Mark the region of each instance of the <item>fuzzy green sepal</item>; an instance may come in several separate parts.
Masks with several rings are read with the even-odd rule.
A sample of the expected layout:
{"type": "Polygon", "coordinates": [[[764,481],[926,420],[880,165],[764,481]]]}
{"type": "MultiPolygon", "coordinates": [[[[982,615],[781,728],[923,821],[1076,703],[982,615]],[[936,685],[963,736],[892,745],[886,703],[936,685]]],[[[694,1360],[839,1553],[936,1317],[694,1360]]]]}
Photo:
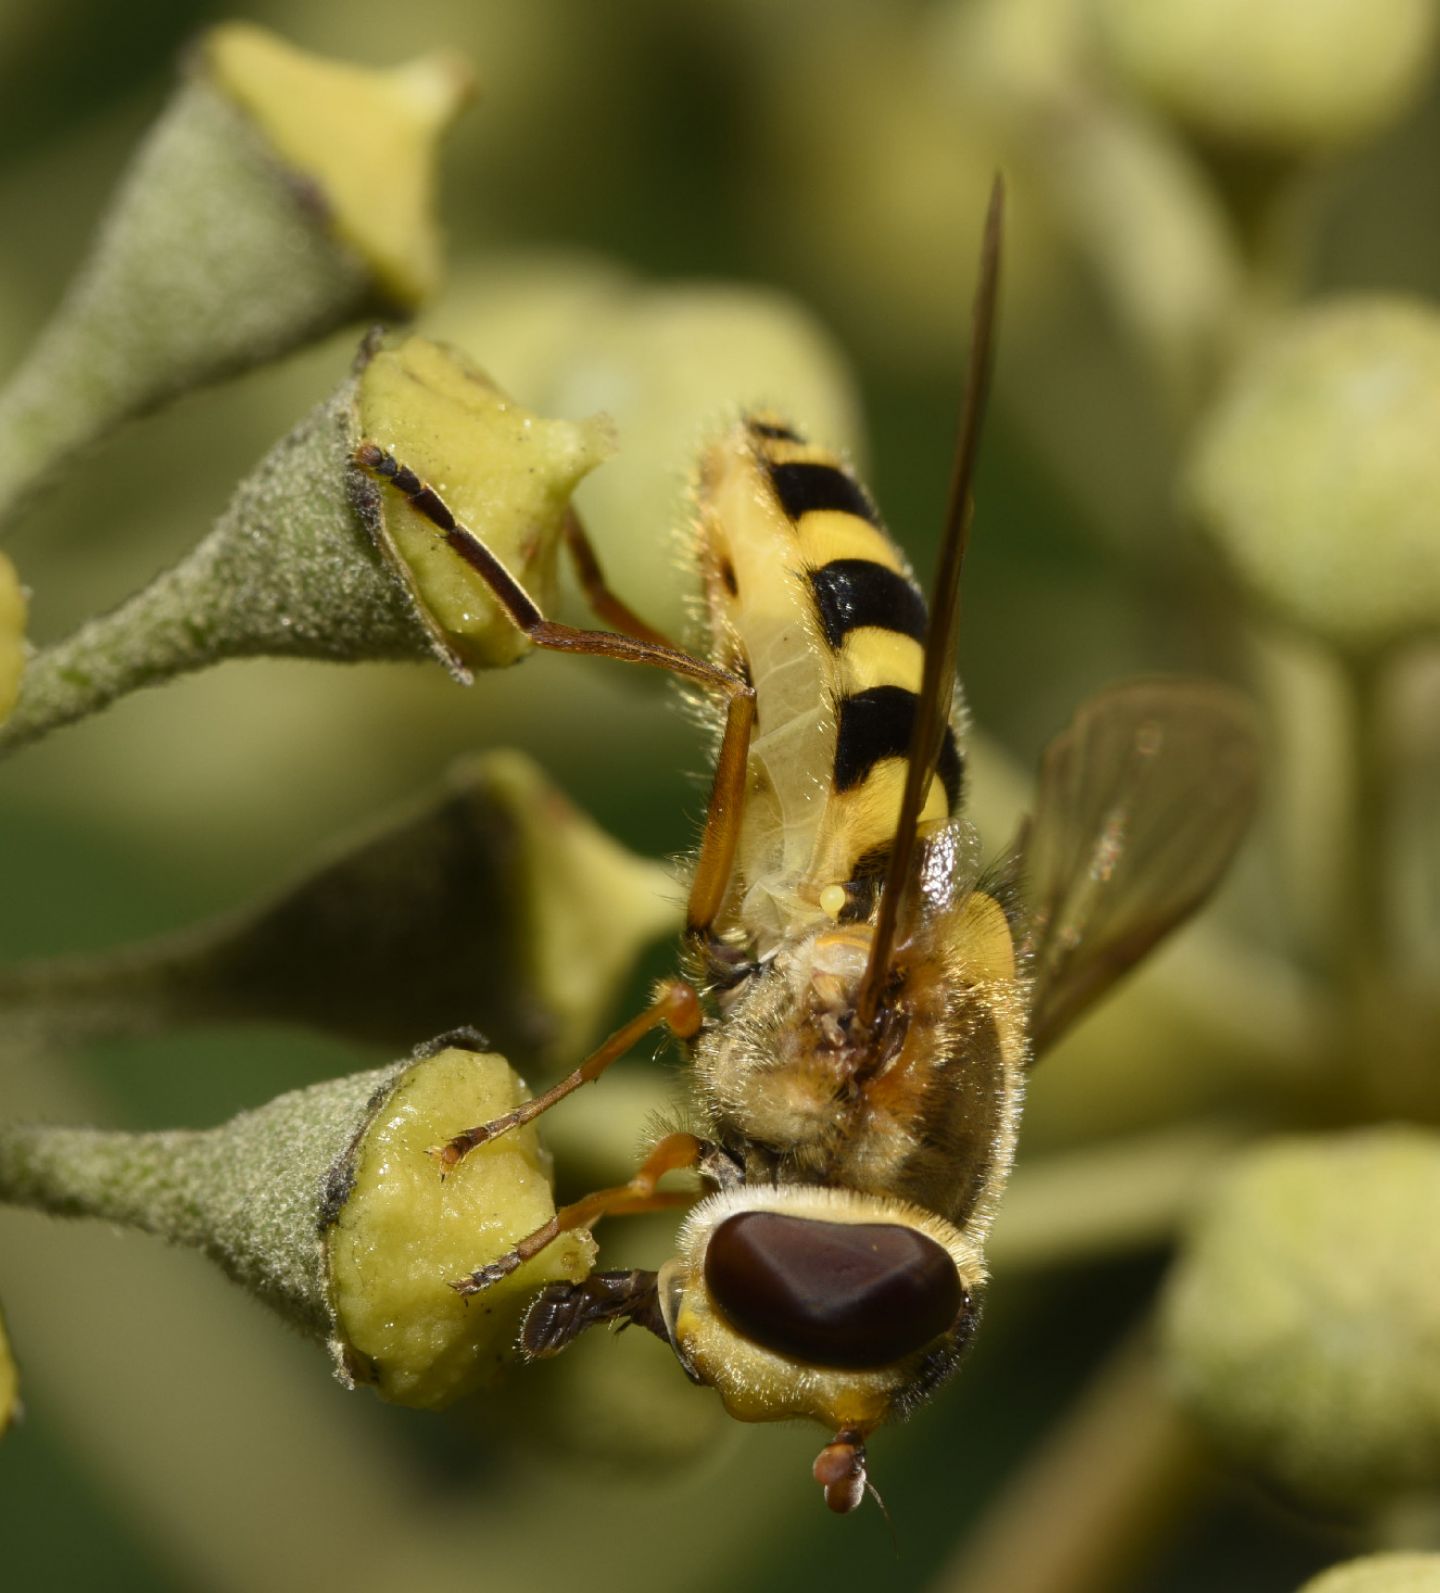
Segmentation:
{"type": "Polygon", "coordinates": [[[128,421],[193,389],[262,365],[349,322],[408,310],[435,283],[438,247],[430,212],[434,137],[466,96],[469,75],[446,57],[380,74],[304,56],[258,29],[230,24],[201,42],[173,99],[140,147],[106,215],[90,256],[19,371],[0,395],[0,522],[7,518],[71,455],[128,421]]]}
{"type": "Polygon", "coordinates": [[[360,350],[357,372],[272,449],[237,489],[223,515],[190,554],[129,600],[31,658],[15,710],[0,732],[0,755],[102,708],[128,692],[231,659],[264,655],[345,662],[439,660],[463,683],[475,668],[509,664],[529,649],[523,635],[499,611],[484,584],[399,493],[369,478],[354,461],[360,440],[374,438],[434,478],[502,562],[546,604],[552,594],[556,552],[571,490],[610,449],[605,423],[548,422],[511,403],[458,353],[412,337],[391,348],[372,338],[360,350]]]}
{"type": "Polygon", "coordinates": [[[215,527],[189,555],[123,604],[31,657],[17,705],[0,734],[0,757],[131,692],[228,659],[265,654],[336,660],[421,659],[446,654],[381,554],[354,502],[350,458],[354,441],[353,380],[302,420],[241,484],[215,527]]]}

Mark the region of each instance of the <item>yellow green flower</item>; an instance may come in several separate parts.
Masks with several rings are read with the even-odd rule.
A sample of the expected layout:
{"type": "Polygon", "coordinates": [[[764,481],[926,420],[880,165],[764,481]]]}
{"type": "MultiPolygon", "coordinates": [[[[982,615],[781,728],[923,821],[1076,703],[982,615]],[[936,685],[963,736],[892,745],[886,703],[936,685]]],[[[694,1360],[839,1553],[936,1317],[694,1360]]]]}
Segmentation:
{"type": "Polygon", "coordinates": [[[291,172],[311,184],[339,236],[365,258],[383,284],[401,304],[413,305],[434,291],[440,272],[440,240],[433,210],[437,140],[472,91],[472,73],[456,55],[427,56],[394,68],[377,70],[310,54],[258,26],[234,21],[214,29],[203,42],[203,57],[216,85],[246,111],[291,172]]]}
{"type": "Polygon", "coordinates": [[[1294,153],[1342,145],[1370,135],[1401,115],[1425,83],[1437,35],[1437,11],[1431,0],[1267,0],[1258,6],[1249,0],[1101,0],[1097,8],[1098,34],[1113,65],[1133,84],[1164,109],[1212,139],[1294,153]]]}
{"type": "Polygon", "coordinates": [[[1264,603],[1306,630],[1351,650],[1367,651],[1440,625],[1440,347],[1440,312],[1426,301],[1374,296],[1333,300],[1296,313],[1242,363],[1201,428],[1189,466],[1187,490],[1191,507],[1244,586],[1264,603]]]}

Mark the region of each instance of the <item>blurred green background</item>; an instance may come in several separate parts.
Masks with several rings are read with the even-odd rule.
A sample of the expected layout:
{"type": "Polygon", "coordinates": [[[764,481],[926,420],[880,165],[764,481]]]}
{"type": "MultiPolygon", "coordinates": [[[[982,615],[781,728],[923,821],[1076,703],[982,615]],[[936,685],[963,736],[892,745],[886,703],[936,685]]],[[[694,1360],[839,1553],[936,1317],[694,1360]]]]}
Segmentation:
{"type": "MultiPolygon", "coordinates": [[[[445,150],[442,204],[457,308],[437,312],[448,334],[489,293],[536,316],[605,275],[752,283],[791,294],[845,352],[863,419],[853,437],[888,523],[925,571],[944,502],[976,238],[990,171],[1005,164],[1013,219],[999,373],[966,588],[960,667],[978,724],[1024,769],[1091,687],[1127,673],[1183,668],[1246,679],[1260,643],[1175,507],[1184,431],[1205,391],[1204,329],[1165,320],[1157,337],[1115,303],[1114,235],[1088,236],[1065,201],[1066,166],[1019,97],[1055,91],[1081,127],[1087,95],[1122,94],[1095,64],[1081,0],[1014,5],[852,0],[815,4],[411,0],[405,7],[320,0],[229,8],[10,0],[0,11],[0,369],[17,362],[79,255],[128,152],[166,97],[177,51],[206,22],[241,13],[309,48],[376,64],[449,45],[474,60],[482,91],[445,150]]],[[[875,1511],[829,1520],[808,1475],[815,1432],[727,1429],[655,1345],[632,1334],[488,1410],[439,1418],[344,1394],[312,1347],[290,1337],[196,1259],[142,1240],[0,1212],[0,1287],[26,1380],[27,1419],[0,1446],[0,1576],[13,1588],[359,1588],[433,1580],[496,1588],[624,1587],[645,1579],[685,1588],[931,1587],[974,1523],[1150,1297],[1160,1255],[997,1279],[975,1357],[935,1406],[872,1447],[900,1550],[875,1511]]],[[[8,958],[100,948],[187,922],[289,877],[326,839],[431,784],[458,751],[501,743],[525,747],[597,819],[639,851],[683,852],[700,808],[705,745],[659,684],[586,662],[539,657],[464,694],[433,670],[235,664],[132,699],[7,764],[0,785],[0,954],[8,958]]],[[[145,421],[77,464],[31,513],[10,549],[33,593],[34,639],[57,637],[187,549],[263,449],[346,372],[355,341],[352,334],[145,421]]],[[[61,1059],[0,1059],[3,1112],[148,1128],[205,1125],[289,1087],[381,1059],[311,1036],[253,1030],[111,1045],[61,1059]]],[[[1434,293],[1440,285],[1440,209],[1426,204],[1440,147],[1440,97],[1430,88],[1371,139],[1307,170],[1308,251],[1289,266],[1304,294],[1361,286],[1434,293]]],[[[1349,1547],[1218,1478],[1206,1504],[1129,1587],[1288,1589],[1349,1547]]],[[[1037,1077],[1025,1149],[1036,1153],[1213,1105],[1235,1081],[1153,1056],[1117,1057],[1097,1091],[1081,1064],[1114,1049],[1092,1039],[1037,1077]]],[[[1272,849],[1257,845],[1221,908],[1261,947],[1305,959],[1311,924],[1272,849]]],[[[660,567],[660,526],[605,527],[596,534],[620,584],[660,567]]],[[[519,338],[469,350],[521,399],[543,407],[519,338]]],[[[663,519],[681,519],[686,458],[655,459],[650,491],[663,519]]],[[[1158,299],[1183,268],[1136,243],[1158,299]]],[[[766,400],[784,374],[713,402],[766,400]]]]}

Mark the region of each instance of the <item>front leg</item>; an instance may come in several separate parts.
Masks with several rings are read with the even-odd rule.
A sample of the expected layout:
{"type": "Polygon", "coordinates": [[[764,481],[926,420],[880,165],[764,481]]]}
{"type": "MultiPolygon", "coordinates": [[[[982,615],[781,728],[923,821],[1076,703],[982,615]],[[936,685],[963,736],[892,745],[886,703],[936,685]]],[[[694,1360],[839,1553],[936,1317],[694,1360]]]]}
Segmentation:
{"type": "Polygon", "coordinates": [[[534,1299],[524,1318],[520,1336],[521,1347],[529,1359],[547,1358],[557,1355],[588,1328],[604,1323],[641,1326],[667,1343],[668,1337],[659,1303],[656,1271],[633,1270],[596,1273],[578,1283],[554,1283],[546,1286],[534,1299]]]}
{"type": "Polygon", "coordinates": [[[702,1013],[698,994],[692,985],[681,979],[662,979],[649,1006],[605,1041],[590,1057],[552,1088],[498,1118],[459,1133],[444,1144],[430,1149],[444,1176],[468,1153],[516,1127],[529,1123],[584,1084],[595,1081],[610,1065],[628,1052],[645,1035],[663,1026],[680,1039],[692,1039],[701,1026],[702,1013]]]}

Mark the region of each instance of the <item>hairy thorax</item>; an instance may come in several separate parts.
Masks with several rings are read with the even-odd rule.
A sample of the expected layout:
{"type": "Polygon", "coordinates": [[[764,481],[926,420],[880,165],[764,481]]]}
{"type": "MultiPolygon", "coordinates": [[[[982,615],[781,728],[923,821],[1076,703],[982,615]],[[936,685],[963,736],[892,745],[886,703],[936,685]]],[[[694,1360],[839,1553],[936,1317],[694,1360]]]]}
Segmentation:
{"type": "Polygon", "coordinates": [[[722,1140],[745,1147],[750,1174],[785,1182],[846,1183],[855,1188],[893,1189],[895,1171],[913,1147],[912,1125],[905,1121],[910,1091],[901,1088],[904,1078],[916,1078],[914,1050],[925,1045],[940,1013],[933,992],[903,987],[884,1005],[875,1028],[861,1029],[854,1014],[855,996],[864,971],[870,938],[868,928],[838,929],[829,926],[784,949],[738,995],[724,1025],[700,1044],[696,1065],[722,1140]]]}
{"type": "Polygon", "coordinates": [[[991,899],[977,893],[897,953],[874,1027],[862,1027],[853,1008],[869,954],[870,926],[824,926],[791,943],[728,996],[724,1022],[700,1038],[695,1059],[702,1100],[717,1139],[743,1157],[748,1181],[834,1185],[901,1196],[960,1221],[1008,1166],[1023,1055],[1022,988],[1011,966],[998,968],[977,955],[981,943],[1010,945],[1002,915],[991,899]]]}

